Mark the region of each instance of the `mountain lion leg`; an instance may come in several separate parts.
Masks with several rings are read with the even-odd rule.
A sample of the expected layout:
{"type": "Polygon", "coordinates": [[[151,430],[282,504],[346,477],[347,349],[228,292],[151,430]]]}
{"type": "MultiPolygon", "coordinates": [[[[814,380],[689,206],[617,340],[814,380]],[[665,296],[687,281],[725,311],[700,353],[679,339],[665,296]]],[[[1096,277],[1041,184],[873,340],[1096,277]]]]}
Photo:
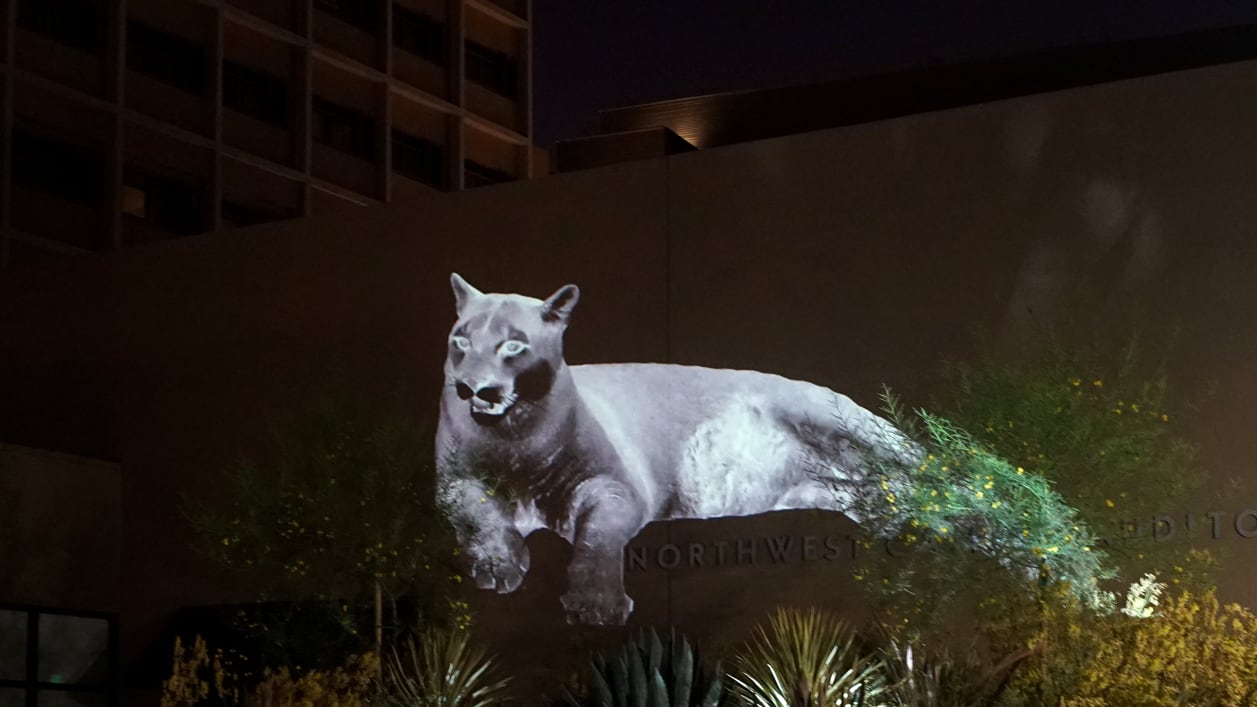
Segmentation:
{"type": "Polygon", "coordinates": [[[568,569],[568,590],[561,599],[570,623],[605,625],[623,625],[633,609],[633,601],[624,591],[623,562],[623,549],[646,521],[640,500],[635,492],[617,481],[606,479],[596,479],[585,483],[580,489],[572,512],[576,526],[573,541],[573,556],[568,569]]]}
{"type": "Polygon", "coordinates": [[[493,589],[500,593],[510,593],[520,585],[530,566],[530,555],[523,537],[516,528],[511,514],[503,503],[488,492],[478,480],[446,477],[446,488],[462,521],[456,524],[459,545],[467,550],[471,567],[471,576],[480,588],[493,589]]]}

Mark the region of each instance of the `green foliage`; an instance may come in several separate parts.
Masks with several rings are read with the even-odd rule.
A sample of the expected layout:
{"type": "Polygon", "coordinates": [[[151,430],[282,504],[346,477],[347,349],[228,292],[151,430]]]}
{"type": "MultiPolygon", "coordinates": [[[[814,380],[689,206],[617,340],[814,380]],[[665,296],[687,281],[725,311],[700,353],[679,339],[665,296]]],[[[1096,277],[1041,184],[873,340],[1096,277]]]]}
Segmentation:
{"type": "Polygon", "coordinates": [[[1060,704],[1069,707],[1101,707],[1193,705],[1199,707],[1252,705],[1257,699],[1257,617],[1236,604],[1221,607],[1211,591],[1198,596],[1185,590],[1174,597],[1161,599],[1151,614],[1118,612],[1099,618],[1077,606],[1052,607],[1047,616],[1047,634],[1040,654],[1017,673],[1004,702],[1010,705],[1060,704]]]}
{"type": "MultiPolygon", "coordinates": [[[[866,519],[885,536],[894,536],[898,554],[868,553],[856,577],[871,583],[880,600],[925,596],[936,609],[955,595],[969,593],[975,577],[989,578],[1008,592],[1031,596],[1030,588],[1060,584],[1093,609],[1106,609],[1112,600],[1100,589],[1099,582],[1113,575],[1091,531],[1046,479],[1005,460],[949,422],[924,411],[918,411],[924,455],[915,467],[907,468],[876,461],[878,488],[860,497],[860,509],[866,519]]],[[[922,606],[893,606],[888,608],[901,623],[922,606]]],[[[894,410],[895,399],[888,393],[888,408],[894,410]]]]}
{"type": "MultiPolygon", "coordinates": [[[[976,364],[952,368],[944,395],[946,415],[998,455],[1052,482],[1056,491],[1079,511],[1079,518],[1108,539],[1123,537],[1125,521],[1140,520],[1145,533],[1153,514],[1181,510],[1206,478],[1197,461],[1197,447],[1182,437],[1177,428],[1191,406],[1175,404],[1163,366],[1147,363],[1135,340],[1113,354],[1096,347],[1069,349],[1042,338],[1023,347],[1011,361],[986,353],[976,364]]],[[[1179,532],[1175,542],[1151,543],[1146,537],[1130,543],[1109,543],[1111,559],[1128,580],[1150,571],[1164,571],[1178,562],[1187,548],[1186,533],[1179,532]]]]}
{"type": "Polygon", "coordinates": [[[245,575],[252,585],[262,588],[262,598],[276,597],[323,600],[302,605],[306,614],[257,626],[278,643],[298,630],[299,621],[339,625],[345,634],[357,634],[361,624],[352,620],[356,603],[379,591],[394,607],[396,598],[404,594],[421,597],[417,622],[446,621],[465,624],[468,618],[465,605],[455,601],[453,592],[462,579],[456,564],[457,550],[450,507],[436,486],[432,442],[409,420],[379,417],[352,403],[329,404],[298,419],[279,434],[275,453],[262,463],[244,459],[228,470],[228,496],[222,506],[199,499],[185,502],[185,510],[209,557],[221,566],[245,575]]]}
{"type": "Polygon", "coordinates": [[[898,707],[965,707],[988,703],[988,697],[999,689],[1000,671],[990,669],[976,654],[970,653],[962,660],[957,660],[945,651],[932,655],[921,646],[889,640],[882,650],[884,672],[887,682],[885,702],[898,707]]]}
{"type": "Polygon", "coordinates": [[[638,634],[616,651],[594,656],[590,666],[586,696],[568,695],[567,704],[583,707],[717,707],[724,692],[717,665],[715,674],[709,674],[700,658],[685,638],[672,633],[662,642],[655,630],[651,629],[638,634]]]}
{"type": "Polygon", "coordinates": [[[752,639],[736,657],[733,670],[728,676],[733,694],[743,704],[759,707],[841,707],[880,704],[886,691],[882,660],[875,653],[863,651],[854,632],[843,621],[817,610],[779,609],[770,619],[766,627],[762,624],[755,629],[752,639]]]}
{"type": "Polygon", "coordinates": [[[495,660],[482,649],[471,645],[468,634],[465,630],[428,629],[420,635],[418,645],[412,639],[408,641],[409,649],[405,658],[395,652],[387,662],[384,678],[384,702],[395,707],[484,707],[501,703],[509,698],[510,677],[503,677],[495,660]]]}

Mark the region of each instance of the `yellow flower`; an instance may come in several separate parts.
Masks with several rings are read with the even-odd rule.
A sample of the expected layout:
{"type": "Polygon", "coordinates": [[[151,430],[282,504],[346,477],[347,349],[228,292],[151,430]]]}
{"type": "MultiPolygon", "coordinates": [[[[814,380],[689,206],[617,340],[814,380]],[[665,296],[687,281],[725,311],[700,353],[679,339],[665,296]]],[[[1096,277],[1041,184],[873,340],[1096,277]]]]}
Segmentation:
{"type": "Polygon", "coordinates": [[[1077,378],[1072,381],[1072,385],[1075,387],[1079,387],[1080,386],[1082,381],[1080,381],[1082,380],[1077,378]]]}
{"type": "Polygon", "coordinates": [[[1115,503],[1110,499],[1106,499],[1105,503],[1107,507],[1111,508],[1115,507],[1115,503]]]}
{"type": "Polygon", "coordinates": [[[1104,382],[1100,379],[1096,379],[1091,383],[1095,387],[1102,387],[1104,382]]]}
{"type": "Polygon", "coordinates": [[[1136,403],[1131,403],[1130,406],[1132,412],[1138,413],[1139,411],[1139,407],[1136,403]]]}
{"type": "Polygon", "coordinates": [[[976,491],[976,496],[978,499],[982,499],[984,497],[984,493],[982,491],[978,491],[977,493],[976,491]]]}
{"type": "Polygon", "coordinates": [[[1001,504],[1000,500],[995,502],[991,504],[991,509],[997,509],[1001,504]]]}
{"type": "Polygon", "coordinates": [[[1166,414],[1162,414],[1161,417],[1161,421],[1164,422],[1168,422],[1168,415],[1166,414]]]}
{"type": "Polygon", "coordinates": [[[1019,466],[1015,472],[1019,475],[1024,475],[1025,471],[1024,472],[1024,468],[1020,467],[1019,466]]]}
{"type": "Polygon", "coordinates": [[[994,483],[993,481],[988,481],[984,486],[985,489],[990,489],[993,487],[994,483]]]}
{"type": "Polygon", "coordinates": [[[934,497],[938,495],[938,491],[935,489],[936,490],[931,490],[931,494],[930,492],[931,497],[934,497]]]}

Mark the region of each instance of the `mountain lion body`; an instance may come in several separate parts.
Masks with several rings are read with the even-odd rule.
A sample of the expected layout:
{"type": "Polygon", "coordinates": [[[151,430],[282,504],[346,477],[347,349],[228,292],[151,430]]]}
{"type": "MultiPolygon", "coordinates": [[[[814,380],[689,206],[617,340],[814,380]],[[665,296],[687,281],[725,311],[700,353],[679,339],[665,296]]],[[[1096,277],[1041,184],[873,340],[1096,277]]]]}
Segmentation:
{"type": "Polygon", "coordinates": [[[623,547],[648,523],[657,519],[738,516],[791,508],[826,508],[853,514],[853,492],[861,482],[860,450],[896,454],[904,438],[888,423],[835,392],[819,386],[764,373],[660,364],[566,365],[561,340],[580,292],[569,284],[544,301],[517,295],[483,294],[455,275],[451,277],[459,316],[450,337],[438,435],[438,467],[444,482],[477,528],[473,537],[463,538],[477,585],[507,593],[519,586],[530,564],[524,538],[535,529],[550,528],[573,545],[568,591],[562,598],[570,622],[623,624],[633,607],[623,585],[623,547]],[[817,479],[817,460],[831,479],[817,479]]]}

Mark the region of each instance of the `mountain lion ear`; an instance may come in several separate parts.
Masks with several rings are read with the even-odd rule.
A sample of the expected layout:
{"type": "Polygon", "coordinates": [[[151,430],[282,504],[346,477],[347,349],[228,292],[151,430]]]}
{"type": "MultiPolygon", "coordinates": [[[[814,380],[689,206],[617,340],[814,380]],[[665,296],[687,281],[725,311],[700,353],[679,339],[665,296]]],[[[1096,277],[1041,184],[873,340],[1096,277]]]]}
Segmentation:
{"type": "Polygon", "coordinates": [[[542,319],[547,322],[557,322],[566,323],[579,298],[579,287],[569,284],[559,289],[545,301],[542,307],[542,319]]]}
{"type": "Polygon", "coordinates": [[[471,300],[480,297],[483,293],[476,288],[465,281],[461,276],[456,273],[451,273],[450,280],[456,304],[456,312],[461,312],[467,303],[471,300]]]}

